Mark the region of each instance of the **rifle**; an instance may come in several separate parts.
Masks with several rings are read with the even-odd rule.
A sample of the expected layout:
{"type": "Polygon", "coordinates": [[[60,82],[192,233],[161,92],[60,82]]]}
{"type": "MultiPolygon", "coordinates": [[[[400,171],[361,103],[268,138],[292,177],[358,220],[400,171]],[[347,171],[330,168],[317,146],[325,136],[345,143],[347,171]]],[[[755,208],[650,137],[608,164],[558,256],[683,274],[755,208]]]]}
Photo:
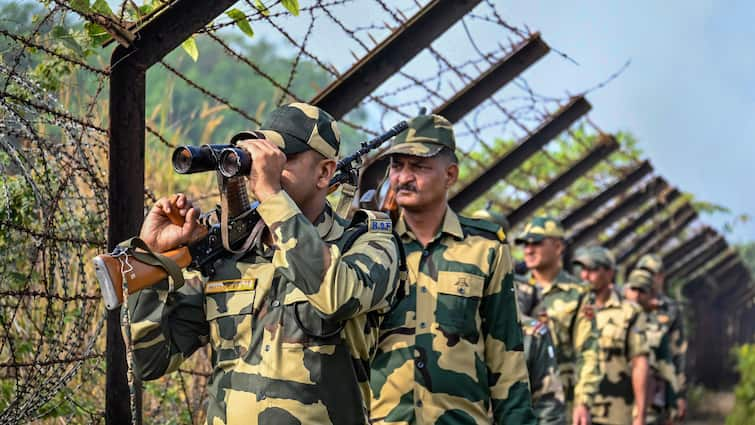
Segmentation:
{"type": "MultiPolygon", "coordinates": [[[[212,276],[215,272],[216,260],[228,255],[245,252],[250,246],[256,235],[265,228],[256,210],[257,202],[250,204],[244,179],[251,169],[251,157],[248,152],[235,146],[236,141],[251,138],[264,138],[260,132],[242,132],[233,137],[228,145],[180,146],[173,152],[172,161],[175,172],[182,174],[216,171],[222,205],[200,217],[198,221],[208,233],[201,239],[188,245],[159,254],[149,252],[145,245],[134,245],[131,240],[121,244],[110,254],[99,255],[93,259],[96,274],[106,307],[111,310],[116,308],[123,302],[123,279],[126,279],[129,294],[157,284],[168,276],[167,269],[186,268],[199,271],[205,276],[212,276]]],[[[346,183],[356,185],[359,168],[362,162],[362,156],[408,128],[406,121],[401,121],[389,130],[371,140],[362,143],[357,151],[337,162],[336,175],[331,179],[329,192],[346,183]]],[[[175,210],[168,217],[174,224],[183,225],[184,219],[175,210]]]]}

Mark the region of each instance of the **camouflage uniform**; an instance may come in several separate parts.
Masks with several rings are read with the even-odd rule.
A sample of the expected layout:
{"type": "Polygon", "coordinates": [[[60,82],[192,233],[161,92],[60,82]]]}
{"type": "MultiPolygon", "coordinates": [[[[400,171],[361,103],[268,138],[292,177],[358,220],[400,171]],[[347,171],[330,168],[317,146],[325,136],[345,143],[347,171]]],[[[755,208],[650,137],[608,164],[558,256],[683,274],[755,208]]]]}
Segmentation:
{"type": "MultiPolygon", "coordinates": [[[[559,375],[553,340],[547,322],[523,315],[521,320],[524,340],[524,350],[526,358],[532,395],[533,409],[539,425],[567,425],[565,400],[563,384],[559,375]]],[[[537,299],[535,286],[525,285],[517,293],[518,306],[521,311],[532,311],[537,299]]],[[[492,221],[499,225],[505,230],[509,228],[509,224],[504,215],[489,210],[489,205],[487,210],[479,210],[473,213],[471,217],[492,221]]]]}
{"type": "MultiPolygon", "coordinates": [[[[593,423],[602,424],[628,425],[632,422],[634,402],[634,391],[632,381],[632,359],[638,356],[648,356],[649,352],[646,333],[646,317],[640,306],[636,303],[625,299],[611,285],[609,297],[601,306],[596,308],[596,319],[599,332],[600,360],[600,369],[603,374],[591,413],[593,423]]],[[[588,269],[605,268],[611,270],[615,270],[615,259],[608,249],[598,246],[592,246],[577,250],[573,263],[588,269]]]]}
{"type": "Polygon", "coordinates": [[[532,394],[533,409],[539,425],[567,425],[565,399],[562,383],[558,373],[558,365],[556,361],[555,350],[550,332],[546,323],[523,315],[522,324],[524,339],[524,351],[526,355],[532,394]]]}
{"type": "MultiPolygon", "coordinates": [[[[667,328],[661,321],[657,310],[646,311],[647,321],[647,328],[646,332],[648,344],[650,351],[649,362],[651,373],[648,388],[649,404],[646,419],[647,425],[660,424],[665,424],[671,414],[671,410],[675,407],[678,389],[675,369],[670,344],[670,335],[667,328]]],[[[643,269],[637,269],[630,273],[626,285],[630,287],[652,289],[652,274],[643,269]]]]}
{"type": "MultiPolygon", "coordinates": [[[[658,294],[658,305],[657,312],[659,322],[668,328],[669,338],[669,345],[675,370],[678,389],[677,394],[679,398],[686,398],[686,358],[687,344],[684,326],[683,310],[679,302],[665,294],[658,294]]],[[[637,264],[637,268],[646,270],[654,274],[663,271],[662,259],[658,255],[648,254],[640,258],[637,264]]]]}
{"type": "MultiPolygon", "coordinates": [[[[409,273],[408,294],[383,320],[378,348],[373,362],[370,384],[372,390],[371,417],[373,423],[430,424],[489,424],[491,411],[496,423],[535,424],[531,406],[521,329],[516,304],[510,250],[498,226],[488,222],[460,217],[447,207],[442,224],[433,239],[423,248],[401,215],[396,227],[405,249],[409,273]]],[[[454,149],[453,130],[447,120],[437,116],[421,116],[411,121],[409,130],[401,134],[387,154],[398,153],[419,156],[432,156],[440,152],[439,143],[454,149]]]]}
{"type": "Polygon", "coordinates": [[[601,370],[604,374],[591,412],[593,423],[604,424],[631,424],[634,397],[631,362],[635,356],[648,356],[649,349],[646,334],[646,316],[638,305],[622,298],[613,288],[610,297],[602,307],[596,311],[597,324],[600,332],[599,343],[601,350],[601,370]]]}
{"type": "MultiPolygon", "coordinates": [[[[369,362],[374,352],[381,314],[387,312],[396,287],[398,246],[390,231],[390,221],[381,221],[388,226],[370,226],[367,232],[357,236],[350,248],[343,245],[356,232],[327,205],[315,223],[311,223],[287,194],[282,191],[259,204],[257,210],[272,234],[274,246],[267,246],[259,238],[241,258],[229,256],[218,261],[215,274],[209,278],[188,272],[186,285],[170,294],[165,285],[135,293],[130,299],[136,372],[142,379],[153,379],[177,369],[182,361],[206,343],[210,343],[214,369],[209,382],[207,424],[279,424],[284,423],[351,424],[367,422],[365,400],[369,400],[369,362]]],[[[322,144],[335,145],[328,157],[334,157],[338,144],[329,124],[320,117],[302,141],[321,153],[329,151],[322,144]]],[[[272,126],[306,122],[316,108],[293,104],[287,113],[294,116],[272,126]]],[[[282,149],[288,153],[289,139],[293,131],[280,136],[284,143],[282,149]]],[[[370,221],[381,220],[374,215],[370,221]]]]}
{"type": "MultiPolygon", "coordinates": [[[[584,404],[591,408],[601,377],[600,373],[596,322],[591,306],[591,294],[588,287],[581,283],[579,279],[561,270],[553,282],[536,282],[532,273],[518,276],[518,291],[532,292],[535,300],[531,310],[522,313],[537,317],[541,315],[546,316],[553,335],[560,375],[564,385],[566,400],[575,404],[584,404]]],[[[540,241],[547,237],[563,238],[564,234],[563,228],[557,220],[549,217],[535,217],[526,225],[522,235],[515,240],[519,243],[540,241]]]]}

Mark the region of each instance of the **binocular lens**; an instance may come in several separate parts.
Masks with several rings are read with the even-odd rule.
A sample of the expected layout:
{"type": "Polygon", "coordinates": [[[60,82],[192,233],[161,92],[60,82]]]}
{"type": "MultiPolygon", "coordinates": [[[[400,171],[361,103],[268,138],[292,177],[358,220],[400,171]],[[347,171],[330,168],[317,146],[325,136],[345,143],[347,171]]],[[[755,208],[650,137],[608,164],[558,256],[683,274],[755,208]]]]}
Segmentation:
{"type": "Polygon", "coordinates": [[[226,177],[232,177],[240,175],[248,175],[251,170],[251,157],[248,152],[240,148],[234,147],[229,147],[222,150],[220,154],[218,168],[222,175],[226,177]]]}
{"type": "Polygon", "coordinates": [[[231,145],[204,145],[200,146],[181,146],[175,149],[172,156],[172,163],[175,171],[180,174],[189,174],[202,172],[213,171],[217,169],[217,154],[223,149],[231,145]]]}
{"type": "Polygon", "coordinates": [[[180,174],[187,174],[191,170],[192,160],[192,153],[186,146],[176,148],[172,156],[172,163],[176,172],[180,174]]]}

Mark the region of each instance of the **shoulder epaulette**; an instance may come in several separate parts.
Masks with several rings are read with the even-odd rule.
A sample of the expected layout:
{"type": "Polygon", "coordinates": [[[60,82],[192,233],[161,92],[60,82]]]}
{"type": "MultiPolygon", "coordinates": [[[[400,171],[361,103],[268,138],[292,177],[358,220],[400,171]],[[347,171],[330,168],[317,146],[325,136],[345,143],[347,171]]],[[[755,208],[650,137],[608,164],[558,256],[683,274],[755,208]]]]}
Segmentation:
{"type": "Polygon", "coordinates": [[[360,224],[366,224],[368,232],[378,232],[391,234],[393,231],[393,225],[389,215],[380,211],[369,210],[365,209],[358,209],[354,215],[350,227],[360,224]]]}
{"type": "Polygon", "coordinates": [[[487,220],[471,218],[459,215],[458,217],[460,224],[464,227],[468,227],[481,233],[485,233],[496,238],[503,243],[506,239],[506,235],[501,226],[487,220]]]}

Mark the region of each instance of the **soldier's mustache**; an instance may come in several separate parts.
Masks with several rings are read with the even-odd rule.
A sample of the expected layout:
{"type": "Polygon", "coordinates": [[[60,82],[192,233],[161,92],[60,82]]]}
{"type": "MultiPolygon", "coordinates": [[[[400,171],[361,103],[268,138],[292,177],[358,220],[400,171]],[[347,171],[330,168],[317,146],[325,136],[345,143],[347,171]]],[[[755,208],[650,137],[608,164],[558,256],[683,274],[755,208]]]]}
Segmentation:
{"type": "Polygon", "coordinates": [[[399,185],[396,187],[396,192],[402,191],[407,191],[416,193],[417,189],[415,185],[410,183],[409,184],[405,184],[399,185]]]}

